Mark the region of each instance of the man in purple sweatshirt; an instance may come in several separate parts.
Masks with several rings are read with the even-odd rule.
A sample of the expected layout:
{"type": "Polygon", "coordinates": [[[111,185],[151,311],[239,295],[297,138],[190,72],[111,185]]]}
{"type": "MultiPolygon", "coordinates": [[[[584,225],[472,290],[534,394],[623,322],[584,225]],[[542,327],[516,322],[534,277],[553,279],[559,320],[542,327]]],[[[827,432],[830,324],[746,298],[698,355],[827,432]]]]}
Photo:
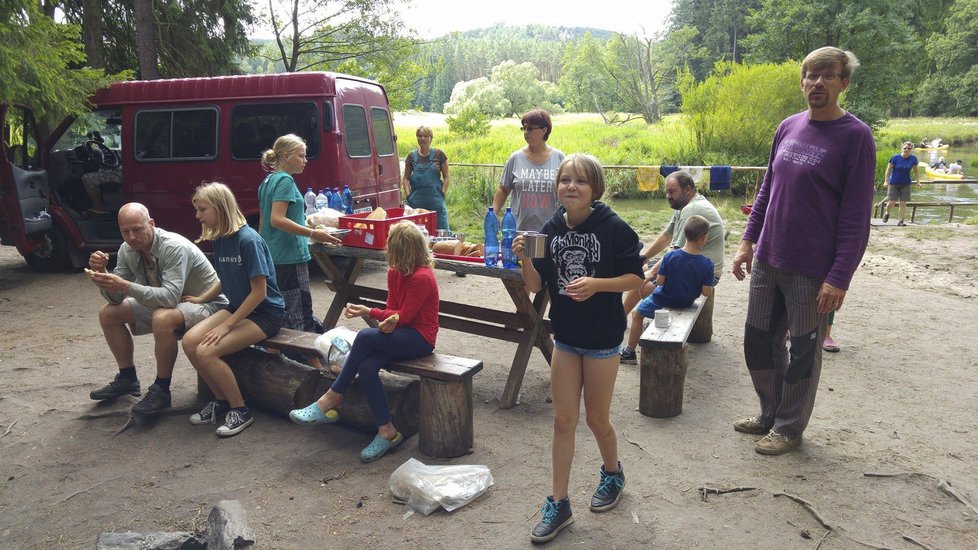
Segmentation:
{"type": "Polygon", "coordinates": [[[868,242],[875,179],[875,146],[870,127],[839,106],[839,95],[846,89],[859,62],[851,52],[825,46],[810,53],[802,63],[800,84],[809,108],[782,121],[775,134],[766,173],[733,263],[732,273],[739,281],[751,272],[749,299],[744,338],[745,360],[761,405],[759,415],[734,422],[735,431],[766,436],[755,444],[756,452],[768,455],[780,455],[798,447],[811,415],[821,370],[822,343],[828,313],[839,310],[868,242]]]}

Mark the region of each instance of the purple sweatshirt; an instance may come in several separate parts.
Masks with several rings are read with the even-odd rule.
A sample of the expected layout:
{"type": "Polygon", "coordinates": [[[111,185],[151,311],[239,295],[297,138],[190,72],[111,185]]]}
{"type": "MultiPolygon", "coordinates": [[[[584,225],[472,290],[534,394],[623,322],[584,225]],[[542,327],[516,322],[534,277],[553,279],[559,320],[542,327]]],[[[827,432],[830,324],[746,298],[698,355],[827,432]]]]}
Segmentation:
{"type": "Polygon", "coordinates": [[[870,127],[849,113],[834,121],[810,121],[807,110],[785,119],[776,132],[766,173],[742,239],[756,243],[755,257],[773,266],[822,280],[838,288],[846,290],[867,246],[874,191],[875,165],[875,146],[870,127]]]}

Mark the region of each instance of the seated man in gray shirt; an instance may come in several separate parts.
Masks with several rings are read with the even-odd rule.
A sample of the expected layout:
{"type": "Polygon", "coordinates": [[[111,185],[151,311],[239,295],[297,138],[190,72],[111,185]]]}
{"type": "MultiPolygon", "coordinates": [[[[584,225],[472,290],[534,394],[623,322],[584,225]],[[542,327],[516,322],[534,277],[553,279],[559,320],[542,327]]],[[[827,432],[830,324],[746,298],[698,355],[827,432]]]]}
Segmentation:
{"type": "MultiPolygon", "coordinates": [[[[714,286],[718,281],[723,270],[725,229],[718,210],[703,195],[699,194],[694,181],[688,173],[679,170],[666,177],[664,188],[667,200],[670,206],[675,212],[669,223],[660,235],[641,252],[646,260],[650,260],[668,247],[674,249],[683,247],[686,242],[684,231],[686,220],[695,215],[702,216],[711,224],[706,242],[701,253],[714,263],[714,286]]],[[[646,283],[639,289],[629,291],[623,295],[623,304],[626,312],[631,312],[642,298],[651,294],[654,289],[656,274],[654,270],[648,270],[646,274],[646,283]]],[[[626,363],[636,363],[636,352],[626,346],[622,351],[621,362],[626,363]]]]}
{"type": "Polygon", "coordinates": [[[157,376],[144,398],[133,407],[133,412],[144,415],[155,415],[171,404],[170,383],[178,349],[177,336],[228,304],[223,294],[213,301],[199,305],[181,301],[182,295],[201,295],[217,281],[216,272],[202,251],[194,244],[182,236],[157,228],[146,207],[138,203],[128,203],[119,210],[118,221],[124,242],[119,249],[117,265],[111,274],[106,271],[109,255],[98,250],[90,255],[88,275],[108,302],[100,311],[99,319],[105,338],[118,366],[119,371],[114,380],[104,387],[91,392],[90,397],[95,400],[113,399],[123,395],[140,396],[140,387],[134,363],[134,347],[132,335],[154,334],[157,376]]]}

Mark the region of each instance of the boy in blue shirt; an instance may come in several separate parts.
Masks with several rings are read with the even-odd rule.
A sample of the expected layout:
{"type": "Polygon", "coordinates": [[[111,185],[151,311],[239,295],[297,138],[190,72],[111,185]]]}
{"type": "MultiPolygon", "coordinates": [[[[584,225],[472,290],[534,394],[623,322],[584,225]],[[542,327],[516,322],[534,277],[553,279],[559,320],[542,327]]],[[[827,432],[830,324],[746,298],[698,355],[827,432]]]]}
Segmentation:
{"type": "Polygon", "coordinates": [[[655,310],[665,308],[688,308],[700,295],[709,296],[715,282],[713,262],[700,253],[709,236],[710,223],[703,217],[696,214],[688,219],[684,228],[686,243],[682,248],[669,251],[651,271],[656,274],[656,287],[652,294],[642,300],[632,314],[632,322],[629,329],[627,344],[621,351],[621,363],[636,364],[635,347],[639,342],[643,329],[643,319],[654,318],[655,310]]]}

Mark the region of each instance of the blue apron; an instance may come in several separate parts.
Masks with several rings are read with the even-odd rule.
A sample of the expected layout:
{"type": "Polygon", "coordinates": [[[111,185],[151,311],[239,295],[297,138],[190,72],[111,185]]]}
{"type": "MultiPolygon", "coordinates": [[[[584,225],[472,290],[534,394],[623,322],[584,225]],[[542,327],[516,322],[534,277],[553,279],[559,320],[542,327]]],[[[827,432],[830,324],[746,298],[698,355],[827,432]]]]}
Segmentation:
{"type": "Polygon", "coordinates": [[[407,204],[414,208],[423,208],[437,213],[437,229],[449,229],[447,212],[440,174],[433,159],[435,149],[430,149],[428,157],[428,162],[423,164],[419,163],[419,156],[417,150],[412,151],[412,171],[409,182],[411,187],[411,191],[406,200],[407,204]]]}

